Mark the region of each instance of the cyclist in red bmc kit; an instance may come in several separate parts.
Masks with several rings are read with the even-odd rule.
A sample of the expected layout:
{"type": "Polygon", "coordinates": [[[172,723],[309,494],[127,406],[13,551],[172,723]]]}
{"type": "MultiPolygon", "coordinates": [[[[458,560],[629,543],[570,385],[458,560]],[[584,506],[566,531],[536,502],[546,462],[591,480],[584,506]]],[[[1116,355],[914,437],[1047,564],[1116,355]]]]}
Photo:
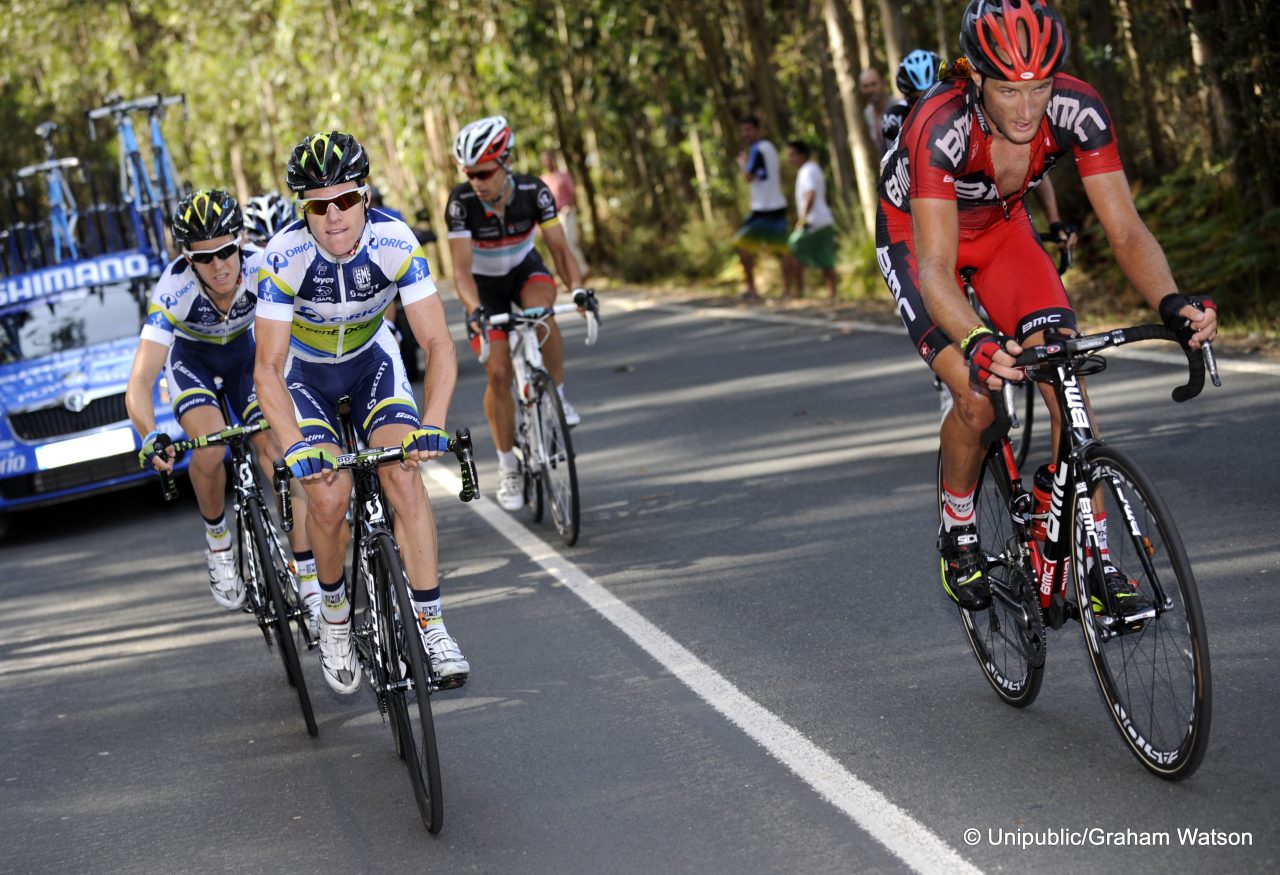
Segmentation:
{"type": "MultiPolygon", "coordinates": [[[[974,518],[974,495],[985,451],[979,435],[995,416],[987,389],[998,390],[1004,379],[1023,379],[1010,365],[1023,344],[1040,344],[1048,327],[1076,334],[1076,318],[1051,259],[1041,245],[1022,201],[1065,154],[1074,158],[1087,195],[1127,278],[1172,328],[1191,321],[1194,348],[1216,336],[1216,309],[1210,299],[1180,295],[1161,247],[1136,212],[1118,153],[1112,120],[1100,97],[1087,83],[1061,72],[1070,46],[1059,14],[1042,0],[971,0],[964,14],[959,44],[970,65],[958,64],[914,106],[897,143],[882,163],[876,245],[879,265],[918,353],[946,384],[956,402],[940,430],[944,500],[939,545],[944,590],[966,610],[982,610],[991,603],[974,518]],[[996,331],[988,330],[965,298],[957,272],[962,267],[977,268],[973,280],[996,331]]],[[[1146,598],[1108,562],[1107,585],[1119,598],[1146,598]]],[[[1099,534],[1105,563],[1106,514],[1100,514],[1099,534]]],[[[1050,402],[1056,440],[1059,409],[1050,402]]]]}

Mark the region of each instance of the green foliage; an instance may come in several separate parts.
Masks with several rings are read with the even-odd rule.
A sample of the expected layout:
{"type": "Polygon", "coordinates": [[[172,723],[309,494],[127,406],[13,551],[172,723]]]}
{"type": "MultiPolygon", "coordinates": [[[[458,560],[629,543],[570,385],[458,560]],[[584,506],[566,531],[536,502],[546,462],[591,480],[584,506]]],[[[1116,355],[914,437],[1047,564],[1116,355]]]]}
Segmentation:
{"type": "Polygon", "coordinates": [[[628,230],[615,248],[612,265],[620,277],[626,281],[640,283],[674,279],[695,280],[716,277],[733,258],[731,226],[724,222],[708,223],[698,218],[691,218],[681,226],[664,226],[656,224],[645,224],[628,230]]]}

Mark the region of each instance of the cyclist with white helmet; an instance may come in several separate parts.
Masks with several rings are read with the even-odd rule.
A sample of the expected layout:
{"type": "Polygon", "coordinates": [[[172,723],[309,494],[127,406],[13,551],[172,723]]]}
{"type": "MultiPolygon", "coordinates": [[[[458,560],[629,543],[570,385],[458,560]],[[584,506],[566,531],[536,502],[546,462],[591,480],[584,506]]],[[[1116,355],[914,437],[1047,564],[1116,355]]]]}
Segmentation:
{"type": "Polygon", "coordinates": [[[319,632],[322,668],[329,686],[339,693],[353,693],[361,681],[351,636],[350,607],[343,570],[350,532],[345,518],[352,489],[350,473],[333,470],[341,442],[337,407],[340,397],[348,395],[356,432],[367,446],[403,446],[407,462],[379,468],[380,482],[395,511],[394,529],[407,573],[427,655],[445,690],[463,685],[470,666],[445,626],[441,607],[435,519],[417,464],[447,452],[448,435],[443,427],[456,382],[456,353],[439,296],[424,255],[408,226],[368,206],[369,161],[362,145],[348,132],[313,133],[295,147],[287,162],[287,185],[297,196],[303,218],[272,238],[263,255],[258,282],[256,385],[263,412],[280,438],[291,473],[302,480],[310,501],[304,524],[314,546],[323,599],[319,632]],[[385,312],[396,296],[427,359],[421,417],[385,312]]]}
{"type": "Polygon", "coordinates": [[[246,235],[255,246],[263,247],[277,233],[298,219],[293,203],[275,191],[251,198],[247,202],[244,209],[246,235]]]}
{"type": "MultiPolygon", "coordinates": [[[[154,289],[126,391],[126,406],[134,426],[144,438],[139,460],[159,471],[172,472],[175,457],[167,436],[156,430],[152,391],[163,368],[175,416],[188,437],[204,435],[226,427],[216,396],[216,381],[220,379],[233,413],[250,426],[262,417],[253,389],[255,282],[261,251],[242,245],[243,216],[237,202],[223,190],[199,190],[181,199],[171,220],[172,238],[182,253],[168,264],[154,289]]],[[[225,517],[225,447],[195,449],[188,472],[205,526],[209,583],[215,602],[231,611],[244,606],[245,594],[225,517]]],[[[314,561],[301,531],[290,537],[307,606],[318,612],[319,593],[314,561]]],[[[251,436],[260,463],[269,477],[271,460],[280,456],[280,444],[273,431],[265,431],[251,436]]]]}
{"type": "MultiPolygon", "coordinates": [[[[555,263],[557,275],[574,291],[582,282],[578,264],[571,254],[551,191],[538,176],[513,173],[509,158],[516,139],[505,118],[496,115],[470,123],[460,131],[453,142],[453,157],[469,181],[453,188],[446,209],[446,223],[455,272],[455,291],[469,315],[467,322],[474,350],[479,351],[478,327],[485,317],[509,312],[513,302],[524,308],[554,306],[556,284],[534,246],[534,231],[540,228],[555,263]]],[[[515,451],[515,405],[510,389],[513,376],[510,349],[504,330],[491,331],[484,406],[499,458],[498,503],[508,511],[518,510],[524,502],[519,463],[515,451]]],[[[557,384],[568,425],[576,425],[581,418],[564,396],[563,346],[559,330],[553,318],[542,351],[548,371],[557,384]]]]}

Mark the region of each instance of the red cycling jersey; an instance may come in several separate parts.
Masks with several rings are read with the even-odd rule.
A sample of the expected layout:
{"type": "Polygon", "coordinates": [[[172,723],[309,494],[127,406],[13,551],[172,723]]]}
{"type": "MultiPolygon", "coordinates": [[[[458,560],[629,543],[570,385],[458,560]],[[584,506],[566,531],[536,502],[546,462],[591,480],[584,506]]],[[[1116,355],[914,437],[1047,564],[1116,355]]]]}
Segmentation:
{"type": "Polygon", "coordinates": [[[1082,80],[1060,73],[1054,76],[1049,106],[1031,143],[1027,174],[1017,192],[1000,193],[991,156],[992,131],[982,107],[978,87],[968,78],[944,79],[927,92],[909,113],[894,148],[882,159],[876,234],[877,259],[914,344],[928,363],[951,341],[929,317],[918,288],[911,202],[915,197],[956,201],[960,232],[957,268],[968,266],[979,269],[975,277],[981,300],[999,331],[1022,339],[1048,322],[1073,329],[1074,315],[1057,274],[1033,230],[1022,199],[1070,151],[1082,177],[1122,170],[1112,120],[1098,93],[1082,80]]]}

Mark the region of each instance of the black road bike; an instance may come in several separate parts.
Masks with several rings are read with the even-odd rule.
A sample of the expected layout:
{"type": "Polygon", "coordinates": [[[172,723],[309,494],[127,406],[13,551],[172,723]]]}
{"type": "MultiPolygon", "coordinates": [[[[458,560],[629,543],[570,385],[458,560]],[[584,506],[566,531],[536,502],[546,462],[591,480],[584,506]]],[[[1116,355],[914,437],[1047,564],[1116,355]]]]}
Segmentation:
{"type": "MultiPolygon", "coordinates": [[[[1051,328],[1045,344],[1025,349],[1016,361],[1029,380],[1053,386],[1062,419],[1049,509],[1037,514],[1033,496],[1023,484],[1008,433],[1009,418],[1000,393],[992,393],[998,419],[982,437],[989,447],[975,497],[979,538],[992,595],[989,609],[958,612],[979,665],[1000,699],[1018,708],[1032,704],[1041,687],[1047,651],[1046,629],[1059,629],[1069,620],[1079,623],[1094,674],[1112,720],[1130,750],[1151,773],[1175,781],[1191,775],[1203,760],[1209,737],[1212,696],[1207,632],[1190,561],[1175,523],[1153,483],[1126,452],[1108,446],[1095,434],[1083,397],[1082,379],[1106,369],[1100,350],[1151,339],[1178,341],[1188,358],[1189,382],[1173,391],[1175,401],[1187,401],[1202,390],[1206,368],[1220,386],[1210,345],[1200,354],[1188,347],[1189,328],[1178,334],[1163,326],[1144,325],[1067,339],[1051,328]],[[1105,563],[1119,571],[1145,597],[1137,608],[1119,602],[1107,588],[1105,563]],[[1108,513],[1108,554],[1101,552],[1095,515],[1108,513]]],[[[939,459],[938,506],[941,514],[941,465],[939,459]]]]}
{"type": "MultiPolygon", "coordinates": [[[[356,654],[383,717],[389,713],[396,753],[406,762],[422,823],[432,835],[439,832],[444,821],[439,757],[429,696],[438,689],[449,688],[431,667],[424,648],[406,574],[392,527],[392,511],[384,496],[376,470],[380,465],[405,461],[402,447],[359,449],[346,397],[338,402],[345,453],[336,458],[335,469],[353,472],[352,527],[353,613],[352,637],[356,654]]],[[[467,502],[480,496],[469,431],[461,428],[448,445],[459,461],[463,486],[458,498],[467,502]]],[[[281,459],[274,462],[274,480],[286,532],[293,526],[288,469],[281,459]]]]}
{"type": "MultiPolygon", "coordinates": [[[[246,587],[246,611],[253,614],[269,648],[277,650],[283,663],[288,683],[295,688],[309,736],[317,736],[318,730],[299,657],[299,646],[309,650],[318,643],[311,638],[308,613],[299,596],[297,577],[284,541],[269,512],[257,476],[258,469],[250,441],[251,436],[270,427],[264,418],[252,426],[234,426],[206,435],[170,443],[178,454],[204,447],[226,445],[230,450],[239,570],[246,587]]],[[[177,498],[177,488],[172,477],[162,471],[161,480],[166,500],[177,498]]],[[[225,421],[231,421],[225,395],[219,388],[218,397],[225,421]]]]}

